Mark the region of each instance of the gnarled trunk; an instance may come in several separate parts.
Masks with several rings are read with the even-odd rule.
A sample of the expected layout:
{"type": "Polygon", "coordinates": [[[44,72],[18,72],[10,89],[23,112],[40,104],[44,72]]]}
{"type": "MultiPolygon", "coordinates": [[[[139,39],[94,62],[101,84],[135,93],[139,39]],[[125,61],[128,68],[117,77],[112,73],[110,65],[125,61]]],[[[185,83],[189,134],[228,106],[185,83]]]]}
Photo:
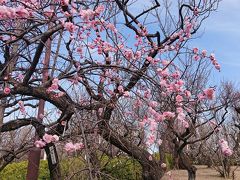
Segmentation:
{"type": "Polygon", "coordinates": [[[179,168],[186,169],[188,173],[188,180],[195,180],[196,178],[196,173],[197,169],[196,167],[192,165],[192,163],[189,158],[189,157],[184,154],[185,153],[180,153],[179,156],[179,168]]]}
{"type": "Polygon", "coordinates": [[[154,157],[151,161],[149,158],[151,155],[147,150],[140,147],[129,141],[125,138],[117,133],[116,133],[111,130],[106,122],[106,120],[110,120],[111,114],[113,110],[112,108],[106,108],[105,113],[103,118],[105,121],[102,121],[99,125],[99,126],[101,133],[100,133],[103,138],[107,141],[138,161],[141,164],[142,168],[142,178],[145,180],[159,180],[163,177],[164,173],[162,168],[161,167],[159,162],[154,159],[154,157]]]}
{"type": "Polygon", "coordinates": [[[142,176],[143,180],[159,180],[163,177],[164,173],[159,166],[152,164],[142,164],[142,176]]]}
{"type": "Polygon", "coordinates": [[[175,167],[180,168],[178,169],[183,169],[187,170],[188,174],[188,180],[195,180],[196,178],[196,174],[197,168],[194,166],[193,166],[192,162],[188,156],[183,152],[183,147],[180,147],[180,144],[178,140],[176,139],[174,139],[173,142],[175,147],[174,148],[174,159],[175,167]]]}

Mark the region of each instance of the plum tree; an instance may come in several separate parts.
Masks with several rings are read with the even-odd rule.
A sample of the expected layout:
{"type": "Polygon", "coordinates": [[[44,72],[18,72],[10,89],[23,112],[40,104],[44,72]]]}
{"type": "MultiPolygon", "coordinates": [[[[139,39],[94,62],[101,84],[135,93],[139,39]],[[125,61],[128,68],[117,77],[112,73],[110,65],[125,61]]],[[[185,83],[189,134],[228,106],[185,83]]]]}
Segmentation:
{"type": "MultiPolygon", "coordinates": [[[[194,117],[197,112],[197,103],[214,99],[214,88],[204,86],[194,90],[183,77],[190,74],[186,74],[178,60],[185,61],[190,57],[192,65],[196,60],[197,71],[201,71],[201,63],[207,61],[220,71],[220,66],[217,61],[214,54],[208,54],[206,50],[200,50],[196,47],[188,48],[189,40],[199,29],[202,23],[218,5],[218,0],[196,0],[171,2],[166,0],[149,2],[122,0],[88,0],[84,1],[72,0],[31,0],[15,1],[1,0],[0,5],[0,39],[1,53],[0,80],[2,89],[0,93],[1,104],[0,108],[1,128],[2,133],[25,128],[34,127],[37,137],[33,134],[33,129],[30,129],[26,143],[4,154],[1,163],[2,169],[27,147],[31,150],[29,164],[33,161],[36,168],[40,157],[39,148],[44,148],[48,156],[49,166],[52,179],[61,179],[56,146],[56,142],[71,139],[66,134],[73,121],[79,128],[78,134],[82,137],[82,142],[68,143],[65,149],[69,151],[75,151],[81,148],[85,151],[90,180],[97,177],[90,150],[90,142],[95,138],[89,138],[89,134],[93,137],[101,138],[100,142],[95,142],[97,150],[101,143],[107,142],[126,154],[137,160],[142,166],[142,179],[159,180],[164,174],[165,169],[163,158],[158,159],[151,155],[151,151],[161,146],[161,134],[170,130],[185,143],[176,145],[181,149],[190,143],[186,139],[194,134],[194,121],[194,117]],[[185,54],[190,55],[186,60],[185,54]]],[[[198,86],[193,82],[192,87],[198,86]]]]}

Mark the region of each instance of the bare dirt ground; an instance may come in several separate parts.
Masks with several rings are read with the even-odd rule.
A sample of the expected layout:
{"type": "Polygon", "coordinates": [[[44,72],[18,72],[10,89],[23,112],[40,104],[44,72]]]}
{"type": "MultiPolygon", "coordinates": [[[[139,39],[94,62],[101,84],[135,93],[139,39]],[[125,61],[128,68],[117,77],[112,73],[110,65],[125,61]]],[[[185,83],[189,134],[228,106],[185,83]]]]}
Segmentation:
{"type": "MultiPolygon", "coordinates": [[[[197,168],[197,173],[196,180],[222,180],[224,179],[222,176],[221,178],[219,174],[215,169],[209,168],[206,167],[208,166],[196,166],[197,168]]],[[[182,170],[173,170],[169,172],[164,176],[163,180],[186,180],[188,179],[187,172],[188,171],[182,170]]],[[[240,167],[238,167],[235,171],[235,178],[231,177],[228,180],[234,179],[232,180],[240,180],[240,167]]],[[[231,169],[235,169],[234,167],[231,169]]],[[[232,175],[233,174],[229,175],[232,176],[232,175]]]]}

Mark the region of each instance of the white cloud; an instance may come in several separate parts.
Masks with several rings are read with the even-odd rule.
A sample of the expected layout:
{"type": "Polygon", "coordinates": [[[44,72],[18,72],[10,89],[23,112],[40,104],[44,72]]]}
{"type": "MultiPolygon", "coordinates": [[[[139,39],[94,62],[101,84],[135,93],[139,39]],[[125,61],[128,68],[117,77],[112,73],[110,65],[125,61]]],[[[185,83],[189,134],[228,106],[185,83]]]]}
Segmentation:
{"type": "Polygon", "coordinates": [[[210,17],[207,21],[207,25],[205,25],[207,31],[224,32],[229,33],[233,33],[238,35],[236,36],[240,36],[240,13],[240,0],[224,0],[220,2],[219,8],[216,13],[215,11],[210,17]]]}

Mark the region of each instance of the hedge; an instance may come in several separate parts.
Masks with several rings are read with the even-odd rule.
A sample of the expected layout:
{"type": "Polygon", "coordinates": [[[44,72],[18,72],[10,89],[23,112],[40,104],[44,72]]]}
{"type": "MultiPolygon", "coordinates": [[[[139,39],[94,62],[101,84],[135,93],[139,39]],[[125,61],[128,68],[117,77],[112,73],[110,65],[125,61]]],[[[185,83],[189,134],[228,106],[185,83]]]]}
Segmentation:
{"type": "MultiPolygon", "coordinates": [[[[24,180],[26,179],[27,165],[27,161],[21,161],[23,162],[16,163],[12,163],[8,165],[0,172],[0,179],[3,180],[24,180]]],[[[46,180],[50,179],[49,171],[48,169],[48,165],[47,161],[41,160],[40,164],[39,175],[39,179],[42,180],[46,180]]]]}
{"type": "MultiPolygon", "coordinates": [[[[106,180],[111,179],[110,177],[121,180],[136,180],[141,179],[141,167],[139,163],[135,160],[131,158],[124,156],[116,157],[111,159],[106,156],[101,156],[101,179],[106,180]]],[[[85,167],[85,163],[83,159],[74,157],[76,158],[70,158],[62,160],[60,164],[61,166],[61,171],[63,178],[69,177],[73,180],[82,179],[87,179],[87,171],[83,172],[85,171],[78,172],[85,167]]],[[[27,161],[24,161],[16,163],[11,163],[0,172],[0,180],[25,180],[27,168],[27,161]]],[[[50,178],[47,161],[41,159],[40,163],[39,180],[49,180],[50,178]]],[[[173,163],[171,155],[167,154],[166,157],[166,161],[168,168],[171,168],[173,163]]]]}
{"type": "MultiPolygon", "coordinates": [[[[141,171],[140,166],[137,162],[133,163],[133,161],[127,158],[123,157],[121,158],[115,158],[111,159],[107,164],[107,158],[104,158],[102,165],[105,164],[106,166],[102,169],[102,173],[101,175],[103,180],[107,180],[110,176],[114,178],[126,180],[134,180],[140,176],[141,171]]],[[[84,162],[78,158],[69,158],[71,159],[66,159],[61,161],[60,166],[61,164],[61,171],[63,178],[69,177],[72,176],[72,180],[81,178],[83,180],[87,172],[86,173],[82,172],[80,173],[76,173],[81,169],[85,167],[85,166],[84,162]]],[[[24,161],[16,163],[15,162],[10,164],[3,169],[0,173],[0,179],[3,180],[25,180],[26,178],[27,166],[27,161],[24,161]]],[[[46,160],[41,160],[40,163],[39,176],[38,180],[50,180],[50,176],[48,168],[48,164],[46,160]]]]}

